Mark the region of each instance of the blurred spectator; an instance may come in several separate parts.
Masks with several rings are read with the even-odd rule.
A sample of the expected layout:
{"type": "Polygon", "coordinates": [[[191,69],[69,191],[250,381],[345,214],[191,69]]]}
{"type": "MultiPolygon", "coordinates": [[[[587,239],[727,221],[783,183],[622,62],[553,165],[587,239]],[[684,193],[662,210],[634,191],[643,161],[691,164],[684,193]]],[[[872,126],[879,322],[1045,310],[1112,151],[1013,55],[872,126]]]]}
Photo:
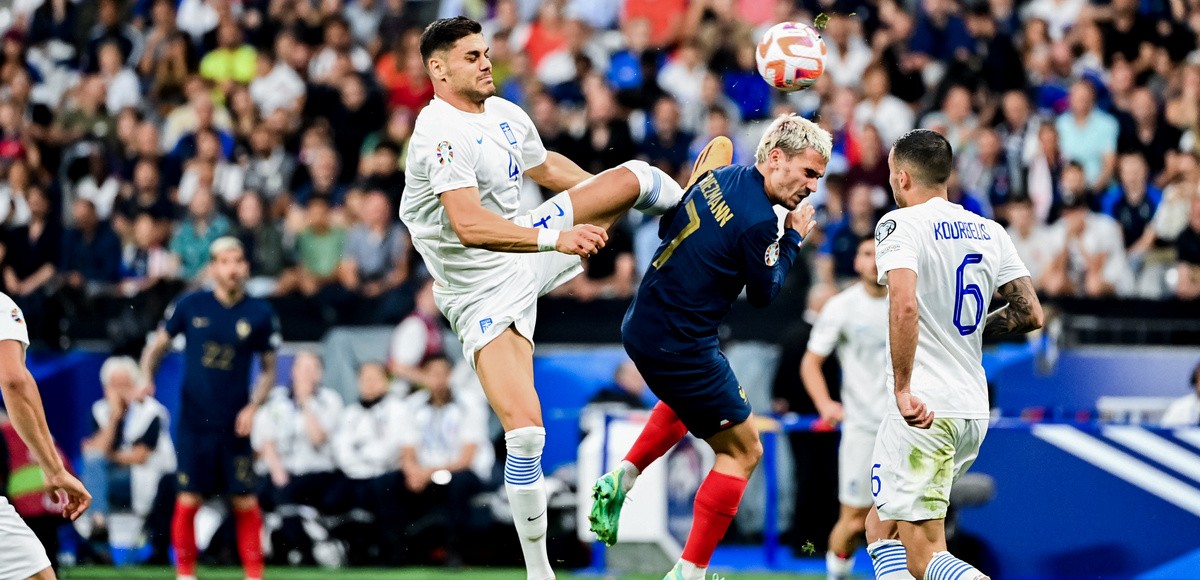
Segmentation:
{"type": "MultiPolygon", "coordinates": [[[[1064,168],[1068,167],[1059,147],[1058,131],[1053,124],[1045,123],[1038,127],[1035,157],[1028,163],[1028,172],[1025,178],[1025,192],[1032,201],[1039,222],[1046,223],[1057,218],[1063,195],[1062,186],[1066,181],[1064,168]]],[[[1088,204],[1096,203],[1088,186],[1082,165],[1072,160],[1071,165],[1078,170],[1078,178],[1075,182],[1079,189],[1073,193],[1077,194],[1088,204]]]]}
{"type": "Polygon", "coordinates": [[[1200,364],[1191,372],[1191,387],[1195,391],[1174,400],[1165,411],[1160,421],[1160,428],[1172,428],[1195,427],[1200,426],[1200,364]]]}
{"type": "Polygon", "coordinates": [[[973,41],[970,56],[966,64],[975,79],[994,93],[1001,94],[1008,90],[1021,89],[1024,85],[1024,73],[1020,55],[1017,50],[1012,35],[1002,32],[990,5],[986,2],[977,2],[971,7],[966,21],[967,29],[973,41]]]}
{"type": "Polygon", "coordinates": [[[736,43],[735,66],[723,72],[722,77],[724,92],[738,105],[741,117],[745,121],[764,119],[771,113],[770,102],[773,90],[770,85],[760,81],[755,58],[755,43],[749,38],[744,38],[736,43]]]}
{"type": "Polygon", "coordinates": [[[0,224],[10,229],[28,224],[31,216],[28,200],[28,192],[35,185],[30,182],[31,176],[28,167],[23,161],[17,160],[10,164],[4,182],[0,182],[0,224]]]}
{"type": "Polygon", "coordinates": [[[38,5],[31,19],[29,27],[29,43],[34,44],[47,43],[52,40],[63,45],[73,46],[77,44],[76,32],[79,28],[78,21],[78,4],[69,0],[46,0],[38,5]]]}
{"type": "Polygon", "coordinates": [[[339,469],[346,477],[331,490],[334,508],[340,511],[363,510],[371,515],[374,523],[372,531],[362,537],[365,543],[377,545],[380,559],[389,564],[400,564],[405,556],[402,541],[405,524],[397,494],[405,485],[403,473],[399,472],[405,425],[412,417],[402,399],[388,394],[388,375],[383,363],[367,362],[359,367],[359,400],[345,407],[332,438],[334,457],[339,469]]]}
{"type": "Polygon", "coordinates": [[[230,221],[222,214],[217,212],[215,197],[211,191],[202,187],[197,190],[188,204],[188,213],[170,240],[170,251],[178,259],[180,266],[180,276],[193,283],[199,283],[206,274],[206,267],[210,261],[209,249],[213,241],[228,234],[232,228],[230,221]]]}
{"type": "Polygon", "coordinates": [[[957,167],[963,189],[982,201],[985,199],[1002,222],[1006,219],[1003,209],[1012,193],[1009,178],[1004,161],[1000,140],[996,132],[990,129],[979,130],[976,138],[966,150],[959,154],[957,167]]]}
{"type": "Polygon", "coordinates": [[[1003,153],[1007,176],[1014,195],[1027,194],[1025,169],[1038,153],[1038,138],[1041,119],[1031,114],[1029,98],[1022,90],[1011,90],[1004,93],[1001,100],[1001,108],[1002,120],[996,128],[996,132],[1002,143],[1003,153]]]}
{"type": "Polygon", "coordinates": [[[646,399],[648,390],[645,380],[631,361],[627,360],[620,363],[614,373],[612,384],[601,387],[589,400],[587,406],[598,405],[609,406],[629,410],[645,410],[651,408],[646,399]]]}
{"type": "Polygon", "coordinates": [[[1019,257],[1029,270],[1035,288],[1039,285],[1042,268],[1046,266],[1050,261],[1045,244],[1047,226],[1037,220],[1032,202],[1027,197],[1019,196],[1010,199],[1007,209],[1008,226],[1007,231],[1019,257]]]}
{"type": "Polygon", "coordinates": [[[835,283],[840,285],[851,279],[858,279],[853,263],[860,239],[873,235],[878,216],[872,201],[873,192],[866,184],[859,184],[850,188],[844,214],[839,222],[832,224],[828,228],[816,262],[817,280],[823,283],[835,283]]]}
{"type": "Polygon", "coordinates": [[[30,186],[26,192],[31,216],[28,224],[10,229],[4,241],[3,272],[4,291],[9,294],[30,320],[30,337],[57,344],[57,317],[47,312],[51,294],[57,286],[53,283],[61,257],[62,229],[59,219],[51,219],[52,202],[46,192],[39,186],[30,186]]]}
{"type": "Polygon", "coordinates": [[[168,34],[162,44],[161,54],[153,61],[143,63],[143,69],[150,69],[150,76],[153,80],[148,94],[155,103],[165,108],[176,102],[185,98],[187,81],[197,67],[197,59],[187,37],[184,33],[176,31],[168,34]]]}
{"type": "Polygon", "coordinates": [[[878,131],[885,147],[890,149],[892,143],[915,125],[913,111],[903,101],[889,93],[889,82],[886,70],[876,64],[865,70],[863,81],[864,97],[854,111],[854,120],[860,127],[871,123],[878,131]]]}
{"type": "Polygon", "coordinates": [[[337,429],[343,401],[336,392],[321,385],[323,370],[319,356],[310,351],[301,351],[293,360],[290,387],[279,387],[267,403],[259,410],[256,418],[254,439],[269,472],[269,490],[258,495],[265,498],[264,505],[269,507],[290,504],[308,505],[321,509],[327,507],[327,495],[338,479],[331,439],[337,429]]]}
{"type": "Polygon", "coordinates": [[[179,182],[176,198],[178,205],[188,205],[196,192],[202,189],[209,189],[226,208],[233,206],[244,191],[244,172],[240,165],[228,161],[222,156],[220,137],[216,131],[209,129],[201,129],[195,135],[195,156],[184,164],[184,170],[179,182]]]}
{"type": "Polygon", "coordinates": [[[115,126],[114,121],[105,110],[105,86],[103,80],[96,76],[87,76],[80,80],[79,84],[73,91],[73,96],[62,114],[56,117],[57,130],[51,129],[58,141],[68,144],[90,138],[108,142],[115,134],[115,126]]]}
{"type": "Polygon", "coordinates": [[[986,197],[972,191],[967,190],[962,186],[957,169],[953,169],[947,182],[947,189],[948,199],[951,203],[960,205],[966,210],[982,217],[993,218],[993,209],[986,197]]]}
{"type": "MultiPolygon", "coordinates": [[[[916,103],[926,94],[926,82],[923,76],[923,59],[910,52],[910,43],[914,37],[915,25],[914,17],[895,1],[879,3],[879,18],[881,26],[875,31],[871,41],[879,62],[878,66],[883,68],[891,93],[905,103],[916,103]]],[[[889,147],[894,139],[886,141],[889,147]]],[[[884,132],[885,139],[891,133],[884,132]]],[[[864,72],[864,84],[866,80],[866,72],[864,72]]]]}
{"type": "Polygon", "coordinates": [[[1152,19],[1140,13],[1138,0],[1113,0],[1108,20],[1101,22],[1101,30],[1106,44],[1105,64],[1111,66],[1115,58],[1119,58],[1131,64],[1135,72],[1140,73],[1152,67],[1158,35],[1152,19]]]}
{"type": "Polygon", "coordinates": [[[650,127],[644,140],[639,148],[639,155],[649,163],[661,169],[669,175],[678,176],[689,160],[689,146],[695,137],[681,129],[681,112],[678,102],[670,96],[663,96],[655,103],[650,121],[650,127]]]}
{"type": "Polygon", "coordinates": [[[105,83],[106,89],[106,107],[109,113],[114,115],[128,107],[138,107],[142,99],[141,88],[136,74],[130,67],[126,66],[121,49],[118,43],[113,41],[108,41],[99,46],[98,53],[99,62],[98,73],[105,83]]]}
{"type": "Polygon", "coordinates": [[[1095,88],[1089,80],[1079,80],[1071,85],[1069,97],[1070,110],[1059,115],[1055,123],[1063,156],[1068,160],[1077,161],[1083,166],[1088,184],[1093,190],[1100,191],[1107,187],[1115,169],[1117,141],[1119,134],[1119,126],[1112,116],[1098,109],[1095,102],[1095,88]]]}
{"type": "MultiPolygon", "coordinates": [[[[632,20],[643,18],[650,22],[650,46],[655,48],[673,45],[678,42],[684,31],[685,21],[689,9],[687,0],[625,0],[620,17],[622,23],[632,20]]],[[[703,11],[714,3],[706,1],[692,3],[692,11],[703,11]]]]}
{"type": "Polygon", "coordinates": [[[604,248],[584,262],[584,273],[572,279],[550,293],[554,296],[569,295],[582,302],[588,302],[598,299],[626,299],[631,297],[636,289],[637,275],[630,218],[624,218],[608,229],[609,238],[604,248]]]}
{"type": "Polygon", "coordinates": [[[257,54],[253,47],[243,42],[242,31],[236,21],[224,20],[217,26],[217,46],[200,61],[199,72],[202,77],[214,83],[219,94],[227,94],[233,83],[248,83],[255,79],[257,66],[257,54]]]}
{"type": "Polygon", "coordinates": [[[1175,243],[1178,259],[1175,270],[1177,279],[1175,293],[1177,297],[1186,300],[1194,300],[1200,297],[1200,194],[1192,198],[1188,223],[1186,228],[1181,232],[1175,243]]]}
{"type": "Polygon", "coordinates": [[[89,32],[84,57],[84,72],[96,72],[99,68],[101,46],[107,43],[114,43],[119,47],[122,60],[128,66],[135,66],[140,58],[143,47],[143,39],[141,33],[131,25],[122,22],[122,8],[120,0],[98,0],[97,22],[89,32]]]}
{"type": "Polygon", "coordinates": [[[340,98],[327,117],[334,128],[334,141],[340,163],[339,182],[346,183],[353,181],[359,166],[359,157],[362,143],[369,134],[375,131],[381,120],[386,118],[386,111],[378,95],[370,94],[362,79],[358,75],[350,74],[339,82],[340,98]]]}
{"type": "Polygon", "coordinates": [[[861,86],[864,71],[874,60],[871,48],[863,38],[860,28],[860,21],[856,18],[835,11],[830,17],[822,34],[827,48],[825,67],[825,73],[836,86],[843,87],[857,88],[861,86]]]}
{"type": "Polygon", "coordinates": [[[1192,200],[1200,194],[1200,153],[1171,153],[1167,161],[1168,169],[1164,173],[1169,175],[1171,179],[1163,192],[1162,201],[1154,215],[1152,224],[1158,243],[1172,245],[1187,226],[1191,209],[1192,200]]]}
{"type": "Polygon", "coordinates": [[[1120,225],[1109,216],[1092,212],[1082,196],[1071,194],[1063,198],[1062,216],[1047,232],[1044,238],[1049,261],[1038,268],[1042,271],[1039,290],[1051,297],[1076,297],[1099,298],[1126,294],[1132,290],[1133,281],[1121,240],[1120,225]]]}
{"type": "Polygon", "coordinates": [[[286,51],[304,49],[294,49],[295,39],[287,34],[278,36],[275,43],[276,55],[274,59],[266,52],[258,53],[256,77],[249,85],[250,94],[258,108],[261,115],[265,117],[280,109],[293,113],[299,111],[301,98],[305,95],[306,89],[304,81],[296,70],[292,68],[284,58],[286,51]]]}
{"type": "MultiPolygon", "coordinates": [[[[232,120],[228,112],[224,108],[220,109],[225,121],[219,129],[216,123],[216,107],[208,93],[200,93],[190,99],[194,121],[192,129],[181,134],[171,151],[171,156],[177,159],[181,163],[192,159],[198,152],[200,134],[212,133],[218,138],[220,145],[220,155],[225,159],[231,159],[235,143],[232,134],[224,128],[232,127],[232,120]]],[[[180,127],[187,124],[186,118],[179,120],[180,127]]],[[[183,110],[181,106],[176,112],[183,110]]]]}
{"type": "Polygon", "coordinates": [[[708,72],[705,61],[703,60],[699,43],[693,40],[683,44],[674,53],[663,66],[658,73],[657,81],[662,90],[670,94],[681,103],[694,103],[700,100],[703,82],[708,72]]]}
{"type": "Polygon", "coordinates": [[[174,215],[174,210],[163,189],[161,176],[156,163],[149,159],[143,159],[136,164],[132,183],[122,188],[114,205],[114,212],[111,217],[114,230],[122,237],[127,237],[132,229],[132,221],[139,213],[146,212],[157,218],[166,219],[174,215]]]}
{"type": "Polygon", "coordinates": [[[91,432],[82,442],[83,465],[82,480],[93,496],[91,508],[77,527],[83,528],[84,536],[100,544],[107,539],[108,517],[115,512],[130,512],[144,519],[144,531],[150,543],[161,556],[165,557],[170,543],[170,523],[173,507],[176,458],[169,426],[170,418],[167,409],[158,401],[142,392],[142,376],[137,364],[130,356],[109,357],[100,368],[100,378],[105,397],[92,404],[90,416],[91,432]]]}
{"type": "Polygon", "coordinates": [[[434,282],[431,277],[423,282],[414,299],[414,309],[396,328],[392,334],[390,341],[387,367],[395,381],[394,391],[405,395],[409,393],[413,384],[421,381],[421,362],[445,355],[442,315],[437,306],[434,296],[434,282]]]}
{"type": "Polygon", "coordinates": [[[382,17],[379,4],[383,4],[381,0],[357,0],[356,2],[341,4],[340,9],[342,14],[348,22],[354,42],[359,45],[366,46],[369,50],[376,37],[382,17]]]}
{"type": "Polygon", "coordinates": [[[340,15],[335,15],[326,19],[323,29],[323,45],[313,56],[309,64],[308,74],[311,80],[320,81],[327,79],[335,69],[335,61],[340,55],[348,58],[353,70],[359,73],[364,73],[370,70],[373,64],[370,56],[363,47],[354,44],[348,22],[340,15]]]}
{"type": "Polygon", "coordinates": [[[245,162],[245,170],[243,180],[243,188],[247,191],[252,191],[262,195],[269,203],[273,203],[288,189],[297,164],[293,157],[285,151],[277,135],[262,124],[250,134],[248,158],[245,162]]]}
{"type": "Polygon", "coordinates": [[[707,143],[717,136],[727,136],[733,144],[733,157],[734,163],[746,163],[753,159],[754,155],[753,148],[746,144],[734,127],[729,110],[719,106],[712,106],[707,112],[703,128],[692,141],[689,149],[688,158],[689,162],[694,161],[707,143]]]}
{"type": "Polygon", "coordinates": [[[412,308],[412,291],[406,284],[410,275],[409,256],[412,250],[410,237],[404,226],[394,220],[395,213],[386,195],[380,191],[372,191],[365,196],[361,223],[356,225],[345,235],[345,244],[337,270],[342,287],[354,294],[355,319],[361,322],[396,322],[412,308]]]}
{"type": "Polygon", "coordinates": [[[1038,19],[1046,23],[1051,40],[1061,40],[1070,29],[1080,21],[1079,17],[1084,7],[1088,5],[1087,0],[1033,0],[1023,7],[1021,16],[1025,19],[1038,19]]]}
{"type": "Polygon", "coordinates": [[[980,123],[972,110],[971,95],[967,88],[961,85],[952,85],[947,91],[943,99],[941,109],[928,113],[922,118],[920,126],[943,134],[951,144],[953,151],[957,154],[961,153],[973,142],[980,123]]]}
{"type": "Polygon", "coordinates": [[[310,158],[307,165],[307,176],[294,191],[295,203],[306,204],[311,198],[322,197],[332,206],[336,206],[342,203],[346,190],[345,185],[339,179],[339,161],[338,154],[331,148],[327,146],[320,146],[311,151],[310,158]]]}
{"type": "Polygon", "coordinates": [[[345,230],[333,224],[329,200],[325,197],[315,196],[307,201],[304,213],[308,225],[297,235],[296,244],[297,268],[293,274],[280,279],[278,294],[285,294],[297,291],[306,296],[313,296],[337,281],[337,269],[342,253],[346,237],[345,230]]]}
{"type": "Polygon", "coordinates": [[[404,172],[400,169],[401,151],[401,146],[391,140],[381,140],[376,142],[372,150],[366,152],[360,165],[359,174],[366,189],[379,191],[386,196],[393,206],[398,207],[401,195],[404,189],[404,172]]]}
{"type": "Polygon", "coordinates": [[[116,283],[119,279],[121,253],[120,242],[106,221],[100,218],[93,203],[86,199],[78,199],[71,205],[73,227],[65,233],[60,268],[65,285],[69,288],[81,290],[86,286],[116,283]]]}
{"type": "Polygon", "coordinates": [[[422,362],[420,384],[423,388],[408,397],[404,404],[408,419],[404,421],[401,433],[401,467],[405,483],[403,498],[405,520],[409,522],[441,512],[445,515],[446,530],[440,538],[446,545],[448,564],[461,564],[464,537],[471,520],[472,497],[484,489],[484,482],[490,479],[494,459],[487,433],[487,421],[483,409],[464,403],[451,389],[451,362],[443,356],[436,356],[422,362]]]}
{"type": "MultiPolygon", "coordinates": [[[[964,60],[969,56],[972,45],[964,20],[957,14],[958,4],[953,0],[922,0],[918,12],[916,28],[909,45],[916,68],[920,70],[926,75],[931,74],[926,65],[934,64],[936,69],[944,69],[945,64],[964,60]]],[[[929,84],[935,84],[941,78],[935,77],[934,82],[929,84]]]]}
{"type": "Polygon", "coordinates": [[[865,125],[857,134],[857,159],[853,160],[849,169],[846,173],[847,185],[851,187],[862,185],[885,192],[884,197],[890,197],[889,172],[887,163],[888,149],[884,147],[879,132],[874,125],[865,125]]]}
{"type": "Polygon", "coordinates": [[[136,67],[138,72],[144,76],[151,76],[155,70],[155,64],[167,55],[167,47],[172,36],[179,32],[175,22],[176,14],[176,3],[172,0],[152,0],[149,13],[150,21],[146,31],[144,48],[136,67]]]}
{"type": "Polygon", "coordinates": [[[1119,133],[1117,149],[1119,153],[1137,153],[1148,163],[1149,178],[1158,186],[1166,185],[1161,179],[1168,154],[1179,147],[1182,132],[1168,124],[1160,113],[1156,97],[1149,88],[1141,87],[1132,92],[1130,113],[1123,118],[1119,133]]]}
{"type": "Polygon", "coordinates": [[[75,198],[84,199],[93,203],[100,218],[105,220],[109,219],[121,187],[120,176],[114,173],[103,152],[100,148],[94,148],[87,158],[88,172],[75,186],[75,198]]]}
{"type": "Polygon", "coordinates": [[[178,27],[188,33],[191,37],[192,43],[198,46],[202,44],[207,34],[216,29],[220,20],[220,16],[217,3],[206,0],[180,0],[178,4],[177,23],[178,27]]]}
{"type": "Polygon", "coordinates": [[[571,144],[569,150],[562,153],[572,159],[578,160],[581,168],[595,174],[622,163],[635,149],[628,122],[618,117],[617,104],[612,90],[602,84],[596,76],[595,88],[587,95],[586,116],[586,127],[580,137],[571,144]]]}
{"type": "Polygon", "coordinates": [[[1123,242],[1130,257],[1141,254],[1148,250],[1154,239],[1153,230],[1148,227],[1162,198],[1162,192],[1149,184],[1146,161],[1138,153],[1121,155],[1117,182],[1106,193],[1102,200],[1102,211],[1115,219],[1121,225],[1123,242]]]}
{"type": "MultiPolygon", "coordinates": [[[[418,110],[426,105],[433,97],[433,86],[421,57],[419,49],[419,30],[410,30],[405,33],[392,49],[382,55],[378,60],[374,69],[376,77],[386,93],[388,107],[404,107],[413,111],[418,110]]],[[[497,78],[497,86],[503,80],[497,78]]]]}
{"type": "Polygon", "coordinates": [[[234,229],[234,235],[241,241],[250,266],[250,276],[245,289],[250,296],[262,297],[274,294],[277,290],[279,279],[284,273],[289,261],[284,249],[282,232],[268,216],[262,197],[255,193],[250,192],[240,198],[236,208],[237,223],[234,229]]]}

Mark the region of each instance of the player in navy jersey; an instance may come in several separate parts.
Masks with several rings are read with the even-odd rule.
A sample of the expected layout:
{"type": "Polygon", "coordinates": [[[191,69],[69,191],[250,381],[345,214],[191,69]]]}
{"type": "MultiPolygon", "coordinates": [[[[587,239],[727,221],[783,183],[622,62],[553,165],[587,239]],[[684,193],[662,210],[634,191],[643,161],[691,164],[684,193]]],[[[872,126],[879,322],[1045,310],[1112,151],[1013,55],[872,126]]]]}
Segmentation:
{"type": "Polygon", "coordinates": [[[194,580],[197,554],[194,524],[195,515],[205,496],[230,495],[236,519],[238,548],[247,580],[262,579],[263,559],[261,544],[262,514],[254,495],[253,453],[249,438],[255,412],[263,404],[275,383],[276,351],[280,342],[277,319],[269,302],[245,296],[244,284],[249,272],[242,245],[236,238],[226,237],[214,241],[210,248],[210,271],[215,283],[214,290],[194,292],[179,299],[141,356],[144,377],[151,379],[172,338],[181,334],[186,338],[184,370],[177,441],[179,489],[171,535],[177,556],[177,575],[180,580],[194,580]],[[251,366],[256,353],[260,358],[260,373],[254,391],[250,391],[251,366]]]}
{"type": "Polygon", "coordinates": [[[831,154],[831,135],[808,120],[789,115],[774,120],[757,147],[755,165],[722,167],[703,176],[686,193],[680,204],[664,217],[659,231],[663,240],[624,319],[622,332],[625,349],[661,402],[654,408],[649,422],[620,466],[597,481],[591,526],[603,542],[614,544],[621,505],[638,474],[689,432],[708,442],[717,455],[715,465],[696,495],[693,525],[681,559],[666,578],[674,580],[702,580],[713,552],[735,514],[747,482],[762,453],[759,435],[749,418],[752,413],[744,392],[719,348],[718,327],[744,289],[751,304],[762,308],[771,302],[781,289],[804,237],[814,226],[812,206],[801,201],[815,190],[831,154]],[[788,208],[783,238],[779,238],[775,204],[788,208]]]}

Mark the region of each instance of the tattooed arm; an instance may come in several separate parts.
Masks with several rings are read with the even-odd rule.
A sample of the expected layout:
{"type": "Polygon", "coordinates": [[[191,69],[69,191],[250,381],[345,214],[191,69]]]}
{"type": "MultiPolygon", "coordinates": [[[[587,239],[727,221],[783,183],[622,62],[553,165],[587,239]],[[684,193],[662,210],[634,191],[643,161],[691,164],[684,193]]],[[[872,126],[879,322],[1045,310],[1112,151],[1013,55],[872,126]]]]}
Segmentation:
{"type": "Polygon", "coordinates": [[[1023,276],[1005,284],[998,289],[998,293],[1006,299],[1008,304],[988,314],[983,336],[989,337],[1030,332],[1043,326],[1043,311],[1029,276],[1023,276]]]}

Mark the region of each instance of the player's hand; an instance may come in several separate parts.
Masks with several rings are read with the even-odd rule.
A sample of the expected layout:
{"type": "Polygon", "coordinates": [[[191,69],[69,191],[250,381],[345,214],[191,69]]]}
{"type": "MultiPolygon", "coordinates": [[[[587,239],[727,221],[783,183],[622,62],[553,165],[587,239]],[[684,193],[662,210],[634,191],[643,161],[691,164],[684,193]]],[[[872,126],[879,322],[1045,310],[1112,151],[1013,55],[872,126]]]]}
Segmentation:
{"type": "Polygon", "coordinates": [[[556,250],[561,253],[583,257],[589,257],[594,255],[607,244],[608,234],[604,229],[590,224],[582,224],[561,232],[556,245],[556,250]]]}
{"type": "Polygon", "coordinates": [[[74,521],[91,505],[92,497],[79,480],[64,469],[54,474],[46,474],[45,478],[48,490],[55,498],[59,502],[63,504],[63,516],[68,519],[74,521]]]}
{"type": "Polygon", "coordinates": [[[817,410],[822,420],[832,426],[836,426],[844,420],[844,410],[843,405],[839,402],[830,400],[830,401],[817,406],[817,410]]]}
{"type": "Polygon", "coordinates": [[[283,488],[289,483],[290,477],[286,470],[277,470],[279,471],[272,470],[270,474],[271,481],[276,488],[283,488]]]}
{"type": "Polygon", "coordinates": [[[254,420],[258,407],[253,404],[249,404],[240,411],[237,416],[235,426],[236,435],[240,437],[246,437],[250,435],[252,430],[254,420]]]}
{"type": "Polygon", "coordinates": [[[815,214],[815,208],[805,199],[793,210],[786,215],[784,228],[796,230],[803,238],[807,238],[817,223],[814,218],[815,214]]]}
{"type": "Polygon", "coordinates": [[[908,390],[897,395],[897,403],[900,413],[908,425],[914,427],[922,429],[928,429],[932,424],[935,417],[933,412],[929,410],[926,404],[908,390]]]}

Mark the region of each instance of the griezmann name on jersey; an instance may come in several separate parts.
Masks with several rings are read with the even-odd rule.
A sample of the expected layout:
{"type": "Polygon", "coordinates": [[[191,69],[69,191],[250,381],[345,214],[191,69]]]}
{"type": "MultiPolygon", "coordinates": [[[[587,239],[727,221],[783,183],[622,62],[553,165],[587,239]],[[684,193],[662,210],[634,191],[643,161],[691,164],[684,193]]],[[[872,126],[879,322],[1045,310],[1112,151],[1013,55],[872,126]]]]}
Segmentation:
{"type": "Polygon", "coordinates": [[[255,354],[276,350],[281,342],[275,311],[267,301],[248,297],[229,307],[219,302],[212,291],[199,291],[180,298],[169,313],[163,327],[170,336],[184,335],[186,339],[184,358],[184,377],[181,391],[183,412],[180,418],[180,426],[195,430],[233,433],[238,412],[249,403],[251,365],[255,354]]]}
{"type": "Polygon", "coordinates": [[[777,236],[778,223],[773,204],[766,195],[763,175],[754,166],[728,166],[716,170],[701,178],[685,195],[678,206],[663,217],[660,227],[661,243],[623,322],[622,333],[626,349],[653,358],[702,357],[719,348],[718,327],[744,288],[751,304],[762,307],[770,303],[779,292],[796,256],[802,237],[794,230],[788,229],[780,240],[777,236]]]}

